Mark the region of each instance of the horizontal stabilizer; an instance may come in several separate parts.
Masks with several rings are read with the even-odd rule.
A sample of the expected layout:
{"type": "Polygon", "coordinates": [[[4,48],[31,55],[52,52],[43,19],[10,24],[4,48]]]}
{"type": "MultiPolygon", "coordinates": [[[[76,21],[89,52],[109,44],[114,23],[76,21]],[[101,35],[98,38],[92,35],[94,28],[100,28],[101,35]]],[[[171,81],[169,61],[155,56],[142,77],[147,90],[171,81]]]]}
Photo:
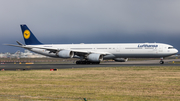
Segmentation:
{"type": "Polygon", "coordinates": [[[18,41],[16,41],[18,44],[22,46],[23,44],[18,41]]]}
{"type": "Polygon", "coordinates": [[[23,49],[23,46],[22,45],[18,45],[8,44],[4,44],[4,45],[17,47],[22,47],[23,49]]]}

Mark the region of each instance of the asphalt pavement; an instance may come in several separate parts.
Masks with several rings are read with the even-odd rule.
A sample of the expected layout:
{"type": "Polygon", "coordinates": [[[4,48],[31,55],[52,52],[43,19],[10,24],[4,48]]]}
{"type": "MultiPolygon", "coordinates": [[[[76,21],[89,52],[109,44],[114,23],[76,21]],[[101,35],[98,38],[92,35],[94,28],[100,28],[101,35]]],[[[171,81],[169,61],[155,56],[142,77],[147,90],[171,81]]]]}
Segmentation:
{"type": "Polygon", "coordinates": [[[49,69],[61,69],[78,68],[84,68],[101,67],[115,67],[128,66],[126,67],[133,66],[180,66],[180,64],[174,64],[173,61],[180,61],[180,59],[170,59],[168,60],[164,60],[165,62],[165,64],[159,64],[159,61],[157,60],[152,60],[140,61],[136,61],[120,62],[108,62],[99,64],[95,64],[85,65],[87,64],[82,65],[70,64],[0,64],[0,69],[3,70],[3,69],[6,70],[32,70],[49,69]]]}

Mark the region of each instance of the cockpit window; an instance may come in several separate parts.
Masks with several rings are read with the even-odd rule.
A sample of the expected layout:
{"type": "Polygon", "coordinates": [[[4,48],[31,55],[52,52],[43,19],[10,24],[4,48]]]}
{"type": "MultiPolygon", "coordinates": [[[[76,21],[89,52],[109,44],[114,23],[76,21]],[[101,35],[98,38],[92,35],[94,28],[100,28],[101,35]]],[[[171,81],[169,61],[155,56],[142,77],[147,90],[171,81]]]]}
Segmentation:
{"type": "Polygon", "coordinates": [[[168,49],[174,49],[174,47],[168,47],[168,49]]]}

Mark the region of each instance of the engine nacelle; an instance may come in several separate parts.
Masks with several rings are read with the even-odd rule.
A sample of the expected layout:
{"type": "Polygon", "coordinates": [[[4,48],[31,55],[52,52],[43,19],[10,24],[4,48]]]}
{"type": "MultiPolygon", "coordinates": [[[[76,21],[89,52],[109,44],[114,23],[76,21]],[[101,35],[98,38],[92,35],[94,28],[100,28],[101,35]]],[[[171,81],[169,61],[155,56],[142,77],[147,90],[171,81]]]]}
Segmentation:
{"type": "Polygon", "coordinates": [[[127,62],[128,60],[128,58],[115,58],[113,59],[117,62],[127,62]]]}
{"type": "Polygon", "coordinates": [[[73,58],[74,54],[75,53],[69,50],[61,50],[63,51],[59,51],[57,54],[57,56],[59,56],[61,58],[73,58]]]}
{"type": "Polygon", "coordinates": [[[87,57],[88,60],[92,62],[98,62],[103,61],[103,55],[99,54],[89,54],[87,57]]]}

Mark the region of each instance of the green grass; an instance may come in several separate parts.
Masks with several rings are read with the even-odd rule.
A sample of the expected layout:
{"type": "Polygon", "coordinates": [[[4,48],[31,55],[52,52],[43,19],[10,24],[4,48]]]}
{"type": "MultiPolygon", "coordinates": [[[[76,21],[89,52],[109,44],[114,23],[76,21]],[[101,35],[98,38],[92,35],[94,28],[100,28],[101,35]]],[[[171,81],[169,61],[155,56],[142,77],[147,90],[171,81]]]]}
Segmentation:
{"type": "Polygon", "coordinates": [[[0,99],[4,100],[13,101],[26,100],[24,101],[31,100],[52,100],[57,101],[55,100],[62,101],[83,101],[83,97],[90,101],[128,101],[136,100],[135,101],[163,100],[172,101],[176,100],[180,100],[180,67],[151,67],[145,66],[147,67],[141,67],[133,66],[131,67],[116,67],[94,68],[68,69],[61,69],[58,71],[41,70],[25,71],[0,71],[0,99]]]}

